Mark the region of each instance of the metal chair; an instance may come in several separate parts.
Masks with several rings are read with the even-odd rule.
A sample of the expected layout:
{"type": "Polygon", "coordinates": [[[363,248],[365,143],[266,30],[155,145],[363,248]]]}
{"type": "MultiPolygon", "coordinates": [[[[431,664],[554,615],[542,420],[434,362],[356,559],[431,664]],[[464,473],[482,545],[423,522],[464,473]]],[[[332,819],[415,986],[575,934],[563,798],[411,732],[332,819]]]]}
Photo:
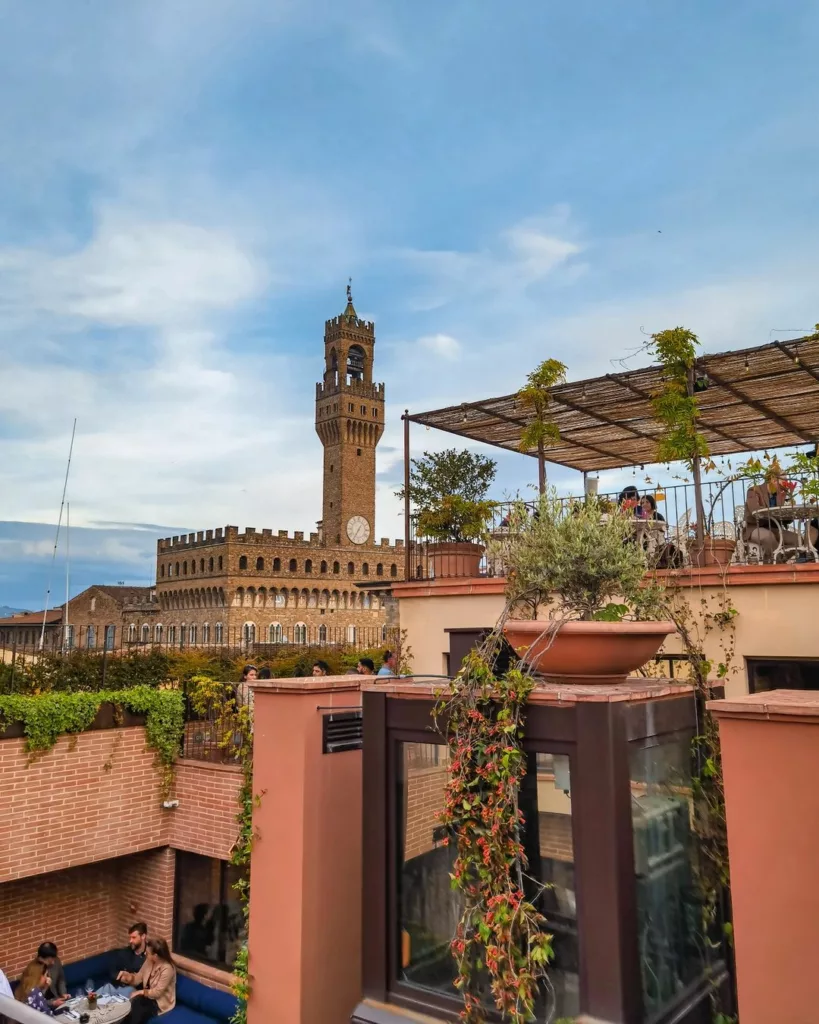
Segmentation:
{"type": "Polygon", "coordinates": [[[746,504],[737,504],[734,509],[734,529],[736,540],[736,545],[733,560],[736,564],[761,564],[763,560],[763,554],[762,547],[756,542],[745,540],[746,518],[746,504]]]}

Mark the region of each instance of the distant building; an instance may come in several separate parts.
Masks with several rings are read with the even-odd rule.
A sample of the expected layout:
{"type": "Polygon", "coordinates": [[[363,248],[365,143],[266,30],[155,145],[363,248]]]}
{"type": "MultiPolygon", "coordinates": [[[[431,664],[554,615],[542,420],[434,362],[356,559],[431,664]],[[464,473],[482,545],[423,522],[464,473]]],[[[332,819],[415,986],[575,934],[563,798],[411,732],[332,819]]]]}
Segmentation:
{"type": "MultiPolygon", "coordinates": [[[[155,587],[93,586],[70,601],[67,626],[60,608],[48,612],[45,645],[90,648],[149,645],[196,646],[222,644],[230,646],[287,643],[382,643],[399,621],[389,588],[404,576],[404,542],[375,539],[375,495],[376,449],[384,430],[384,385],[373,382],[375,324],[358,318],[348,286],[345,312],[325,323],[323,380],[316,385],[315,428],[324,447],[322,520],[313,534],[229,526],[158,540],[155,587]]],[[[43,612],[0,620],[0,645],[39,644],[43,612]]]]}

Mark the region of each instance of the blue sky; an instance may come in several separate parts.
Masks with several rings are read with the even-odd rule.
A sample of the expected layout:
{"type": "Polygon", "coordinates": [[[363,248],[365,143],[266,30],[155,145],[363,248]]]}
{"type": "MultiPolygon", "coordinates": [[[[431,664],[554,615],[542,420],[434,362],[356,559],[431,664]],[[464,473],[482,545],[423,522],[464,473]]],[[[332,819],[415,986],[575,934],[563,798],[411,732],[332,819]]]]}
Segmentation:
{"type": "MultiPolygon", "coordinates": [[[[157,534],[229,523],[308,530],[320,513],[320,447],[312,426],[313,383],[320,376],[322,322],[341,310],[349,274],[360,314],[377,320],[377,375],[387,383],[388,429],[380,449],[378,535],[402,532],[392,489],[399,473],[400,413],[510,391],[546,355],[565,359],[573,378],[604,371],[643,341],[641,333],[682,323],[699,333],[707,350],[752,344],[811,327],[817,319],[819,6],[794,0],[786,5],[631,2],[552,4],[529,0],[502,6],[484,1],[400,4],[373,0],[164,0],[163,4],[0,1],[0,489],[0,522],[0,546],[0,604],[38,605],[48,553],[46,524],[55,520],[73,415],[79,422],[69,495],[78,532],[77,579],[145,581],[157,534]]],[[[511,491],[533,478],[531,463],[511,455],[503,458],[498,488],[511,491]]],[[[451,443],[419,430],[417,449],[451,443]]],[[[577,475],[558,470],[552,479],[571,487],[577,475]]]]}

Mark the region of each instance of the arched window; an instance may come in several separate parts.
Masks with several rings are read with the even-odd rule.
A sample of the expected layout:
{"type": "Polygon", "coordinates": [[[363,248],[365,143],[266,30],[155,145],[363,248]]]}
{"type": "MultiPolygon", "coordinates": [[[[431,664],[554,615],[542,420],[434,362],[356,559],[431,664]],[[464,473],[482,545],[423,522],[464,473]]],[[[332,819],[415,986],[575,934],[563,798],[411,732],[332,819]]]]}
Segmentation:
{"type": "Polygon", "coordinates": [[[396,564],[392,564],[390,568],[390,576],[394,578],[397,577],[397,568],[396,564]]]}
{"type": "Polygon", "coordinates": [[[255,643],[256,628],[254,622],[245,622],[243,628],[243,640],[246,645],[251,645],[255,643]]]}
{"type": "Polygon", "coordinates": [[[206,623],[202,625],[202,644],[210,644],[210,624],[206,623]]]}
{"type": "Polygon", "coordinates": [[[303,623],[297,623],[294,628],[294,643],[299,644],[307,644],[307,626],[303,623]]]}
{"type": "Polygon", "coordinates": [[[172,645],[176,643],[176,625],[171,625],[168,629],[168,643],[172,645]]]}
{"type": "Polygon", "coordinates": [[[273,563],[273,572],[281,572],[281,558],[275,557],[273,563]]]}
{"type": "Polygon", "coordinates": [[[86,633],[86,646],[88,649],[92,649],[96,647],[96,627],[92,625],[88,625],[86,633]]]}
{"type": "Polygon", "coordinates": [[[311,559],[307,559],[305,562],[305,574],[311,574],[313,569],[313,564],[311,559]]]}
{"type": "Polygon", "coordinates": [[[328,569],[328,566],[326,561],[322,560],[321,562],[320,569],[321,574],[326,574],[328,569]]]}
{"type": "Polygon", "coordinates": [[[213,572],[214,566],[214,559],[210,556],[208,563],[208,570],[209,572],[213,572]]]}
{"type": "Polygon", "coordinates": [[[283,632],[281,624],[276,622],[271,624],[268,628],[268,642],[278,644],[283,642],[283,632]]]}
{"type": "Polygon", "coordinates": [[[327,642],[327,626],[323,624],[319,627],[318,636],[319,643],[323,644],[327,642]]]}
{"type": "Polygon", "coordinates": [[[351,644],[355,644],[357,637],[357,629],[355,625],[349,625],[347,628],[347,642],[351,644]]]}
{"type": "Polygon", "coordinates": [[[348,564],[347,571],[350,576],[354,575],[355,571],[354,563],[353,562],[349,562],[348,564]]]}
{"type": "Polygon", "coordinates": [[[205,561],[203,557],[201,560],[200,558],[200,572],[204,572],[205,570],[205,561]]]}
{"type": "Polygon", "coordinates": [[[104,642],[105,650],[110,651],[114,649],[115,637],[115,625],[110,624],[105,627],[104,642]]]}
{"type": "Polygon", "coordinates": [[[289,572],[297,572],[297,562],[295,558],[290,560],[289,565],[289,572]]]}
{"type": "Polygon", "coordinates": [[[163,637],[163,628],[162,624],[157,623],[154,628],[154,641],[158,644],[162,643],[163,637]]]}
{"type": "Polygon", "coordinates": [[[187,561],[183,561],[183,575],[187,575],[188,571],[188,565],[187,561]]]}
{"type": "MultiPolygon", "coordinates": [[[[135,642],[137,634],[137,628],[135,623],[131,623],[128,628],[128,638],[129,642],[135,642]]],[[[74,627],[69,627],[67,628],[71,629],[74,627]]]]}
{"type": "Polygon", "coordinates": [[[387,629],[387,625],[383,624],[381,628],[381,639],[382,643],[386,642],[388,630],[387,629]]]}
{"type": "Polygon", "coordinates": [[[180,575],[180,563],[176,561],[175,566],[175,575],[178,576],[180,575]]]}
{"type": "Polygon", "coordinates": [[[215,641],[218,645],[223,643],[223,623],[219,622],[215,626],[215,641]]]}
{"type": "Polygon", "coordinates": [[[189,634],[188,638],[191,645],[195,645],[197,642],[197,627],[195,624],[191,624],[189,628],[189,634]]]}
{"type": "Polygon", "coordinates": [[[150,630],[148,624],[143,624],[141,631],[141,643],[148,643],[150,638],[150,630]]]}
{"type": "Polygon", "coordinates": [[[362,575],[367,576],[369,575],[369,567],[368,563],[364,562],[362,565],[362,575]]]}
{"type": "Polygon", "coordinates": [[[348,351],[347,370],[346,369],[348,380],[363,380],[365,365],[365,354],[363,349],[357,345],[352,345],[348,351]]]}
{"type": "Polygon", "coordinates": [[[256,561],[256,569],[259,571],[264,570],[264,557],[259,557],[256,561]]]}
{"type": "Polygon", "coordinates": [[[165,566],[163,563],[160,568],[160,576],[163,577],[165,576],[165,566]]]}
{"type": "Polygon", "coordinates": [[[243,555],[239,557],[239,570],[246,570],[248,566],[247,556],[243,555]]]}
{"type": "Polygon", "coordinates": [[[195,574],[196,572],[196,560],[192,558],[191,563],[191,574],[195,574]]]}
{"type": "Polygon", "coordinates": [[[333,569],[332,567],[333,574],[339,574],[340,572],[340,564],[337,560],[333,564],[333,569]]]}
{"type": "Polygon", "coordinates": [[[383,576],[383,564],[379,563],[378,563],[376,567],[376,575],[380,577],[381,576],[383,576]]]}
{"type": "Polygon", "coordinates": [[[223,568],[223,560],[222,556],[218,556],[218,571],[222,572],[223,568]]]}

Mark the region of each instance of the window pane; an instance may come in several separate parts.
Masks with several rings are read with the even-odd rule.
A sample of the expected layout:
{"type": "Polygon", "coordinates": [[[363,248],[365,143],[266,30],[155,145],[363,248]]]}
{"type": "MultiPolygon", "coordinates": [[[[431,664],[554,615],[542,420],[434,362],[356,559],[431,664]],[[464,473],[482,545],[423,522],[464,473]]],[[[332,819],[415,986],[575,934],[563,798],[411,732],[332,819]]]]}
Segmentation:
{"type": "Polygon", "coordinates": [[[458,895],[450,888],[450,877],[455,857],[454,845],[442,845],[443,831],[435,816],[443,808],[449,761],[448,748],[439,744],[401,743],[399,752],[397,805],[398,849],[398,920],[399,978],[420,986],[456,995],[452,983],[456,973],[449,947],[460,916],[458,895]]]}
{"type": "Polygon", "coordinates": [[[527,805],[533,794],[531,784],[534,778],[536,790],[537,835],[527,830],[526,840],[530,875],[546,886],[541,895],[540,908],[547,921],[547,931],[553,935],[554,958],[547,972],[553,989],[554,1006],[553,1017],[557,1019],[574,1016],[579,1013],[579,967],[570,776],[570,765],[568,756],[538,753],[529,757],[529,773],[522,784],[521,805],[528,823],[534,817],[527,805]]]}
{"type": "Polygon", "coordinates": [[[222,861],[193,854],[177,851],[177,892],[176,896],[175,951],[183,955],[206,961],[225,968],[231,967],[237,950],[244,940],[244,923],[238,898],[230,886],[241,874],[240,870],[222,861]]]}
{"type": "Polygon", "coordinates": [[[692,799],[691,790],[690,737],[684,736],[650,747],[632,749],[630,754],[631,800],[643,994],[646,1010],[652,1013],[668,1006],[683,989],[700,975],[704,967],[704,947],[701,908],[695,885],[694,866],[695,849],[691,828],[692,799]]]}

